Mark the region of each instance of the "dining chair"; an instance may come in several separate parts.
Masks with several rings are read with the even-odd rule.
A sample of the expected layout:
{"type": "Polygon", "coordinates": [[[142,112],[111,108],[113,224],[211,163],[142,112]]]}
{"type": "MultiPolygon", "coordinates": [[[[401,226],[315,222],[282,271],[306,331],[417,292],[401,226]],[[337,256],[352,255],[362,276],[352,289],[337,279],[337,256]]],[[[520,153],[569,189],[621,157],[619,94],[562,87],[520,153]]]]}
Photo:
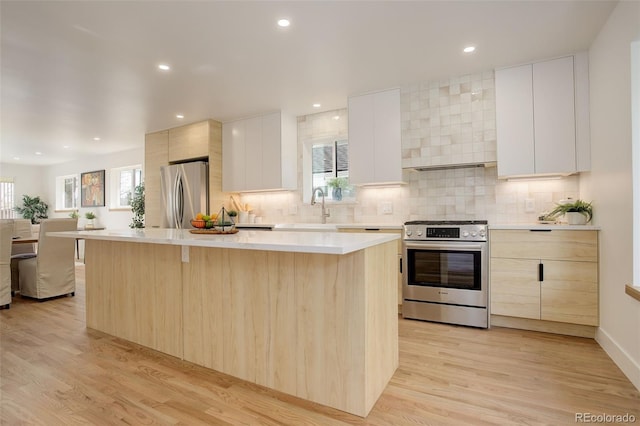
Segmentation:
{"type": "Polygon", "coordinates": [[[13,222],[10,220],[0,220],[0,309],[9,308],[12,300],[11,287],[11,273],[10,269],[13,228],[13,222]]]}
{"type": "MultiPolygon", "coordinates": [[[[11,251],[11,289],[12,295],[19,291],[19,270],[18,265],[21,260],[31,258],[36,256],[35,244],[13,244],[11,251]]],[[[13,235],[17,237],[26,238],[31,238],[32,234],[31,221],[28,219],[13,219],[13,235]]]]}
{"type": "Polygon", "coordinates": [[[77,231],[77,219],[71,218],[65,219],[45,219],[41,221],[38,243],[38,252],[36,257],[19,261],[19,283],[21,296],[31,297],[42,300],[63,295],[75,296],[75,250],[74,239],[48,236],[48,232],[69,231],[77,231]]]}

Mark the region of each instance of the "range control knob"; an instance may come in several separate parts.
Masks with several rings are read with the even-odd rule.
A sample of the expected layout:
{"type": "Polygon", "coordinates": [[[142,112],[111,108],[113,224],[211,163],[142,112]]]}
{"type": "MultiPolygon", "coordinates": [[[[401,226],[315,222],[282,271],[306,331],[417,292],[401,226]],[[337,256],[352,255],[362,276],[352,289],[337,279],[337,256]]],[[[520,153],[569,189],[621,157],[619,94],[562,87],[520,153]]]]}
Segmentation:
{"type": "Polygon", "coordinates": [[[410,236],[412,235],[412,231],[408,229],[408,230],[405,231],[406,236],[410,236]]]}
{"type": "Polygon", "coordinates": [[[477,231],[472,231],[471,234],[472,237],[476,237],[477,235],[477,231]]]}
{"type": "Polygon", "coordinates": [[[420,238],[423,234],[423,232],[422,231],[418,231],[417,234],[420,238]]]}
{"type": "Polygon", "coordinates": [[[469,232],[467,231],[463,231],[462,236],[465,238],[469,236],[469,232]]]}
{"type": "Polygon", "coordinates": [[[479,231],[479,235],[482,237],[485,237],[486,233],[484,229],[479,231]]]}

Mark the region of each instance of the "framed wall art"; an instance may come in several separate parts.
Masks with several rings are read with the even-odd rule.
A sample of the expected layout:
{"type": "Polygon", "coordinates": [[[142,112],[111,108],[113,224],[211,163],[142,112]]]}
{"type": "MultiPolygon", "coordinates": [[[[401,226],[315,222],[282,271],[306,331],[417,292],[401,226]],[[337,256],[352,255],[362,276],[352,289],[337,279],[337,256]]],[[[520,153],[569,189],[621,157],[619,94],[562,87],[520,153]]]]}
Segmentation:
{"type": "Polygon", "coordinates": [[[105,170],[100,170],[91,172],[81,173],[81,207],[100,207],[105,206],[105,170]]]}

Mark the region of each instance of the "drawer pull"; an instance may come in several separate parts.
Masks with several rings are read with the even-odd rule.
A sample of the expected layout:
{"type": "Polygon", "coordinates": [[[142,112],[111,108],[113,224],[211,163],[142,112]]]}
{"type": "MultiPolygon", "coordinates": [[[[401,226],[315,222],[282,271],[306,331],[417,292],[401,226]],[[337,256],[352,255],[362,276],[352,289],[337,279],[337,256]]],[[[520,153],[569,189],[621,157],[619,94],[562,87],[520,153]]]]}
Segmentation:
{"type": "Polygon", "coordinates": [[[544,264],[540,263],[538,266],[538,280],[539,282],[543,282],[544,280],[544,264]]]}
{"type": "Polygon", "coordinates": [[[550,232],[553,230],[547,229],[531,229],[528,231],[533,232],[550,232]]]}

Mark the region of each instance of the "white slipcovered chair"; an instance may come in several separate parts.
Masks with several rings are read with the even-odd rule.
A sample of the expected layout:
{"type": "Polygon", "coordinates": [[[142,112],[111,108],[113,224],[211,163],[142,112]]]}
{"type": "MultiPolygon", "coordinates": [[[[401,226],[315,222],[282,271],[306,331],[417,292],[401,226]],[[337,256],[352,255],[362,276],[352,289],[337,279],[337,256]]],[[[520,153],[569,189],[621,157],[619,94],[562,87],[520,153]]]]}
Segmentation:
{"type": "MultiPolygon", "coordinates": [[[[21,260],[31,258],[36,256],[35,244],[13,244],[11,251],[11,289],[12,295],[19,290],[19,270],[18,265],[21,260]]],[[[13,236],[24,238],[31,238],[32,234],[31,221],[27,219],[13,219],[13,236]]]]}
{"type": "Polygon", "coordinates": [[[13,228],[13,221],[9,220],[0,220],[0,308],[9,308],[11,301],[11,273],[10,269],[13,228]]]}
{"type": "Polygon", "coordinates": [[[71,238],[64,238],[48,236],[47,232],[72,231],[77,230],[77,219],[46,219],[41,222],[38,243],[38,252],[36,257],[19,261],[19,282],[21,295],[38,299],[46,299],[63,295],[75,295],[75,240],[71,238]]]}

